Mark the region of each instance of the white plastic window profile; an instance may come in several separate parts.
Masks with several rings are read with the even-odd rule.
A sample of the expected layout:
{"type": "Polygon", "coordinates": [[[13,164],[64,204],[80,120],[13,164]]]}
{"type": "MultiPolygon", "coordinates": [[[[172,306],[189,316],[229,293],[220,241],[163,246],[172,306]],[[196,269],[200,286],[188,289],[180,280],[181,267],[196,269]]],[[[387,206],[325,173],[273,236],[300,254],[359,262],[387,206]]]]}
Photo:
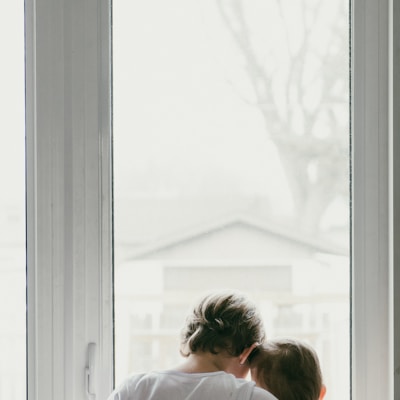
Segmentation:
{"type": "Polygon", "coordinates": [[[400,206],[399,197],[392,195],[398,191],[395,181],[398,174],[396,167],[400,153],[395,151],[392,119],[399,107],[398,99],[393,97],[392,50],[391,44],[395,38],[393,34],[393,5],[390,1],[362,0],[352,0],[352,63],[351,67],[352,85],[352,347],[352,400],[377,398],[386,399],[399,398],[398,374],[394,377],[395,366],[392,361],[398,358],[398,349],[393,345],[398,323],[399,300],[393,296],[400,281],[394,279],[395,266],[400,261],[393,251],[393,245],[399,226],[395,218],[400,206]]]}
{"type": "Polygon", "coordinates": [[[393,377],[393,394],[391,398],[400,398],[400,266],[400,247],[398,244],[400,241],[400,139],[399,135],[400,129],[400,3],[393,0],[389,2],[389,61],[389,122],[390,142],[389,146],[390,150],[389,158],[390,166],[389,186],[390,199],[389,208],[391,213],[390,218],[390,274],[389,278],[390,308],[390,317],[392,320],[390,326],[390,341],[393,345],[393,349],[390,360],[390,376],[393,377]]]}
{"type": "Polygon", "coordinates": [[[112,267],[111,162],[111,1],[84,0],[26,0],[26,132],[27,154],[27,212],[28,396],[28,400],[68,400],[105,399],[113,385],[112,267]]]}
{"type": "MultiPolygon", "coordinates": [[[[28,295],[28,400],[84,400],[88,395],[105,400],[113,385],[112,284],[111,67],[111,0],[26,0],[26,118],[27,140],[27,247],[28,295]],[[91,381],[87,381],[88,371],[95,375],[91,381]]],[[[399,262],[399,252],[394,244],[399,235],[398,211],[400,207],[398,178],[399,164],[399,143],[395,133],[399,128],[399,90],[397,82],[399,45],[396,41],[397,24],[392,21],[400,12],[389,0],[353,0],[352,6],[352,261],[353,302],[352,307],[352,400],[367,400],[399,398],[399,349],[396,340],[399,335],[399,277],[396,266],[399,262]]]]}

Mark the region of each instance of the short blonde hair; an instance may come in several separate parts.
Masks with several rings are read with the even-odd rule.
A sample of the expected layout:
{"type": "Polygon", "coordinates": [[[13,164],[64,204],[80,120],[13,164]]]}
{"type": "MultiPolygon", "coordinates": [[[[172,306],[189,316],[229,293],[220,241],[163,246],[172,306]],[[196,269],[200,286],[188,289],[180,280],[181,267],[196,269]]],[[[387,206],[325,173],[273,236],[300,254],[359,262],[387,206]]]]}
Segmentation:
{"type": "Polygon", "coordinates": [[[255,342],[262,343],[265,337],[264,327],[261,318],[255,305],[244,294],[234,291],[223,291],[210,294],[204,297],[194,308],[192,312],[187,318],[186,323],[181,333],[181,351],[182,355],[187,356],[198,351],[209,352],[216,354],[222,351],[226,351],[233,356],[238,356],[255,342]]]}
{"type": "Polygon", "coordinates": [[[276,340],[270,340],[262,346],[258,347],[250,356],[249,359],[252,379],[256,381],[258,385],[269,391],[279,399],[290,400],[319,400],[323,382],[321,370],[318,357],[314,349],[309,345],[302,341],[291,339],[278,339],[276,340]]]}

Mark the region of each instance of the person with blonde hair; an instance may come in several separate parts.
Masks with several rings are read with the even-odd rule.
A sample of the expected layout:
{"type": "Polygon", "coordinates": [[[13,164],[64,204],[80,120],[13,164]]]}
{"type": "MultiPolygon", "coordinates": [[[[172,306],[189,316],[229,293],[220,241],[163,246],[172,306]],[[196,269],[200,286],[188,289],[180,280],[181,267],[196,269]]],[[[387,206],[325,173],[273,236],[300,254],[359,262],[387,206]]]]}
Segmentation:
{"type": "Polygon", "coordinates": [[[277,400],[269,392],[255,386],[255,382],[245,379],[249,372],[249,365],[247,359],[252,350],[264,341],[265,335],[262,321],[255,306],[244,294],[233,291],[224,291],[210,294],[201,299],[188,316],[181,334],[181,354],[185,357],[184,362],[173,369],[133,375],[125,380],[110,396],[108,400],[200,400],[208,399],[229,400],[277,400]]]}
{"type": "Polygon", "coordinates": [[[319,360],[317,354],[313,348],[304,341],[293,339],[277,339],[270,340],[263,345],[258,347],[253,351],[248,360],[250,365],[251,377],[258,387],[264,388],[276,396],[280,400],[322,400],[326,392],[326,388],[323,381],[319,360]]]}

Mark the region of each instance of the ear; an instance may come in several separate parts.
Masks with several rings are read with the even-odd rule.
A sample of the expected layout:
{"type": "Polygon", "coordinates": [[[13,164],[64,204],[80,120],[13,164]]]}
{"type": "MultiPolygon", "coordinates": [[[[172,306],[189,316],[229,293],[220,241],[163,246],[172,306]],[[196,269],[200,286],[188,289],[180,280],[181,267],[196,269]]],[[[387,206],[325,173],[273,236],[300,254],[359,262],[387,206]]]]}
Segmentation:
{"type": "Polygon", "coordinates": [[[241,353],[239,357],[239,361],[240,365],[244,365],[247,360],[248,357],[251,353],[259,344],[260,343],[256,342],[249,347],[244,349],[242,353],[241,353]]]}
{"type": "Polygon", "coordinates": [[[319,400],[323,400],[324,397],[326,393],[326,386],[324,385],[322,385],[320,394],[319,399],[319,400]]]}

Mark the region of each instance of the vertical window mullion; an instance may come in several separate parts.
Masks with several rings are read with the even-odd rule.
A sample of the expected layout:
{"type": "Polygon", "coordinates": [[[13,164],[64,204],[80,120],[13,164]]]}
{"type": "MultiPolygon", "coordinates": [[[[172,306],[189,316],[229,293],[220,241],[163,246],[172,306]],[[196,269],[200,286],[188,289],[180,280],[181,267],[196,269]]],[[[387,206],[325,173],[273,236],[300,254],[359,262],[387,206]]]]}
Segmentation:
{"type": "Polygon", "coordinates": [[[390,112],[391,151],[390,156],[391,177],[390,181],[391,185],[391,202],[390,206],[392,226],[391,227],[391,274],[392,283],[390,289],[390,294],[393,300],[391,311],[393,322],[391,334],[391,341],[393,341],[393,359],[391,360],[395,373],[393,374],[394,378],[392,398],[399,398],[400,394],[400,340],[400,270],[399,266],[400,260],[400,247],[396,244],[399,243],[400,223],[399,215],[400,207],[400,182],[399,178],[400,168],[400,144],[398,132],[400,131],[400,114],[399,110],[400,104],[400,39],[400,10],[399,3],[395,1],[390,1],[390,5],[391,9],[389,25],[390,39],[390,63],[389,67],[391,95],[390,112]]]}
{"type": "Polygon", "coordinates": [[[390,364],[392,345],[390,341],[390,292],[389,263],[390,256],[389,241],[390,216],[389,211],[389,120],[388,33],[389,1],[353,0],[352,75],[352,89],[353,137],[352,141],[353,157],[352,181],[353,185],[353,229],[352,246],[353,280],[352,334],[353,356],[352,370],[353,382],[353,399],[357,400],[361,399],[390,398],[392,379],[390,364]]]}
{"type": "Polygon", "coordinates": [[[88,390],[103,398],[112,388],[112,298],[111,199],[111,174],[110,1],[95,2],[34,0],[26,0],[26,111],[27,149],[27,256],[28,290],[28,399],[87,399],[85,368],[88,364],[88,343],[96,343],[95,361],[88,390]]]}

